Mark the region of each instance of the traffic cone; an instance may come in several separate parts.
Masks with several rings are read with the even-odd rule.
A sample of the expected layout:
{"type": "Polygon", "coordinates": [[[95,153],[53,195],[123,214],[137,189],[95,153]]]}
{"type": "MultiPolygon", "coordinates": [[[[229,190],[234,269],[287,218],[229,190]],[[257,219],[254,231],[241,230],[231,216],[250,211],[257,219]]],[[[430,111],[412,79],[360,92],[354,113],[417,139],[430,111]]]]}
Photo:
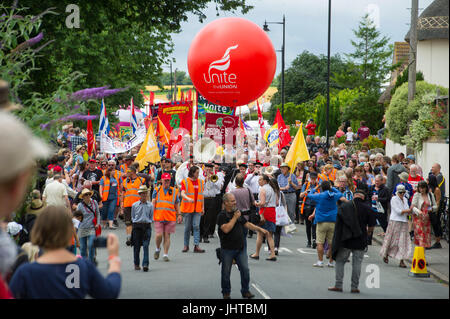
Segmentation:
{"type": "Polygon", "coordinates": [[[416,246],[414,252],[413,260],[411,269],[409,275],[415,277],[420,277],[422,278],[427,277],[425,278],[430,277],[430,275],[427,270],[426,265],[426,261],[424,251],[424,247],[422,247],[416,246]]]}

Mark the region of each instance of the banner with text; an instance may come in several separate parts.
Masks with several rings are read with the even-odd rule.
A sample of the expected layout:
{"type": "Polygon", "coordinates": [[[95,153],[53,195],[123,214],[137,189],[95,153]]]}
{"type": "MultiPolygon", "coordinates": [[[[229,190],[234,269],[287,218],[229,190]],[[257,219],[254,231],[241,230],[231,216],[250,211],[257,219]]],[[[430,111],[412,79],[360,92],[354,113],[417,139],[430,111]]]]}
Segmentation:
{"type": "Polygon", "coordinates": [[[205,113],[205,132],[204,137],[208,137],[222,145],[226,144],[230,144],[235,145],[236,141],[236,132],[239,125],[239,117],[230,115],[219,114],[209,113],[205,113]]]}
{"type": "Polygon", "coordinates": [[[233,114],[233,109],[229,107],[217,105],[205,99],[201,94],[197,92],[198,100],[197,98],[198,112],[198,135],[205,135],[205,122],[206,118],[205,117],[207,113],[213,113],[231,115],[233,114]]]}
{"type": "Polygon", "coordinates": [[[192,101],[185,101],[183,102],[176,102],[164,103],[158,104],[158,115],[160,119],[169,132],[171,132],[175,129],[179,128],[183,128],[187,130],[191,135],[192,129],[193,116],[192,109],[192,101]]]}
{"type": "Polygon", "coordinates": [[[146,129],[143,125],[138,127],[135,134],[126,142],[123,142],[119,140],[113,139],[102,132],[100,139],[100,151],[104,153],[108,153],[113,154],[123,153],[127,152],[133,148],[144,142],[146,135],[146,129]]]}

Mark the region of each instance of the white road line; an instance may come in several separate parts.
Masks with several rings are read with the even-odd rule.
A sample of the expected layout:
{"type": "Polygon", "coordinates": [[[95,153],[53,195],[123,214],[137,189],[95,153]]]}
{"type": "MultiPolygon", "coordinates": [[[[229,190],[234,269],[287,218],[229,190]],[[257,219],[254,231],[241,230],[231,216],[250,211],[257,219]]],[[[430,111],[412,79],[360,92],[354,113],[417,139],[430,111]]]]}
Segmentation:
{"type": "Polygon", "coordinates": [[[305,254],[309,254],[316,255],[317,253],[315,250],[314,252],[308,251],[304,251],[307,249],[303,250],[305,249],[300,249],[300,248],[296,250],[299,252],[305,254]]]}
{"type": "Polygon", "coordinates": [[[251,285],[265,298],[263,299],[271,299],[271,297],[266,294],[256,283],[252,283],[251,285]]]}

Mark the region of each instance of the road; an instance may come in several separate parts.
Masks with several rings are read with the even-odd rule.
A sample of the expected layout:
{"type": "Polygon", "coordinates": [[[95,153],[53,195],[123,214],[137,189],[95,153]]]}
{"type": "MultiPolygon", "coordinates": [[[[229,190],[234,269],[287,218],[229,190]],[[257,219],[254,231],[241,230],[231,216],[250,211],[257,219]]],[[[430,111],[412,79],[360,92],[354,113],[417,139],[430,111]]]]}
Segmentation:
{"type": "MultiPolygon", "coordinates": [[[[343,293],[331,292],[326,289],[333,285],[335,273],[333,268],[315,268],[311,266],[318,260],[315,250],[306,248],[306,231],[304,225],[297,225],[298,232],[294,233],[292,237],[281,237],[281,248],[277,262],[266,261],[267,251],[261,252],[259,261],[249,259],[251,290],[255,295],[255,299],[385,299],[393,298],[404,299],[449,299],[449,287],[431,278],[415,278],[408,276],[409,269],[398,268],[398,261],[392,260],[386,266],[378,254],[380,246],[376,244],[370,246],[364,258],[360,282],[360,294],[350,294],[351,263],[346,263],[343,293]],[[379,287],[374,279],[379,273],[379,287]],[[368,280],[369,286],[365,285],[368,280]]],[[[120,244],[120,256],[122,260],[122,286],[120,298],[131,299],[221,299],[220,268],[214,251],[220,245],[217,237],[210,239],[210,243],[200,243],[201,247],[207,251],[203,254],[194,254],[192,240],[189,253],[182,253],[184,225],[177,225],[176,233],[172,235],[172,242],[169,252],[170,262],[164,262],[161,255],[159,260],[152,259],[155,248],[155,233],[153,228],[150,246],[150,272],[134,271],[133,250],[125,245],[125,225],[119,220],[119,229],[110,231],[119,236],[120,244]]],[[[234,266],[231,276],[231,299],[240,299],[240,277],[238,269],[234,266]]],[[[99,270],[106,275],[107,271],[107,250],[98,249],[99,270]]],[[[256,239],[248,239],[248,255],[254,252],[256,239]]]]}

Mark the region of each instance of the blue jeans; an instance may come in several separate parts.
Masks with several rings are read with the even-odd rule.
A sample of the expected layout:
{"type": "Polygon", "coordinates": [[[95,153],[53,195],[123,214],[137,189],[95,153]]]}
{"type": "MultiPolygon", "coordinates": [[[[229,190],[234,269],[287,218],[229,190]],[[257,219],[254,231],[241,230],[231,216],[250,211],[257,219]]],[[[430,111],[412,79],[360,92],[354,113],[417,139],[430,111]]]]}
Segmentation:
{"type": "Polygon", "coordinates": [[[199,213],[183,213],[184,221],[185,219],[184,240],[184,244],[185,246],[189,246],[191,228],[193,227],[194,240],[194,244],[195,246],[199,245],[200,239],[200,226],[201,214],[199,213]]]}
{"type": "Polygon", "coordinates": [[[94,239],[96,235],[89,235],[91,236],[83,237],[79,238],[80,242],[80,252],[82,257],[84,258],[88,258],[87,251],[89,251],[89,259],[93,262],[94,262],[95,254],[95,248],[93,244],[94,239]]]}
{"type": "Polygon", "coordinates": [[[102,220],[106,220],[113,221],[114,219],[114,215],[115,209],[117,205],[117,197],[116,199],[105,201],[107,202],[103,202],[103,207],[101,210],[101,218],[102,220]]]}
{"type": "Polygon", "coordinates": [[[140,250],[141,246],[135,243],[138,242],[142,242],[143,252],[143,259],[142,266],[144,267],[148,267],[149,265],[149,247],[151,236],[151,234],[152,230],[150,226],[146,231],[146,235],[143,231],[140,235],[139,238],[135,238],[135,241],[133,246],[134,254],[134,265],[139,267],[140,263],[140,250]]]}
{"type": "Polygon", "coordinates": [[[241,295],[249,291],[250,274],[248,266],[248,260],[247,253],[246,249],[239,250],[235,250],[221,249],[222,261],[221,276],[221,280],[222,294],[229,294],[231,291],[231,284],[230,279],[232,264],[233,259],[235,259],[239,269],[241,277],[241,295]]]}

